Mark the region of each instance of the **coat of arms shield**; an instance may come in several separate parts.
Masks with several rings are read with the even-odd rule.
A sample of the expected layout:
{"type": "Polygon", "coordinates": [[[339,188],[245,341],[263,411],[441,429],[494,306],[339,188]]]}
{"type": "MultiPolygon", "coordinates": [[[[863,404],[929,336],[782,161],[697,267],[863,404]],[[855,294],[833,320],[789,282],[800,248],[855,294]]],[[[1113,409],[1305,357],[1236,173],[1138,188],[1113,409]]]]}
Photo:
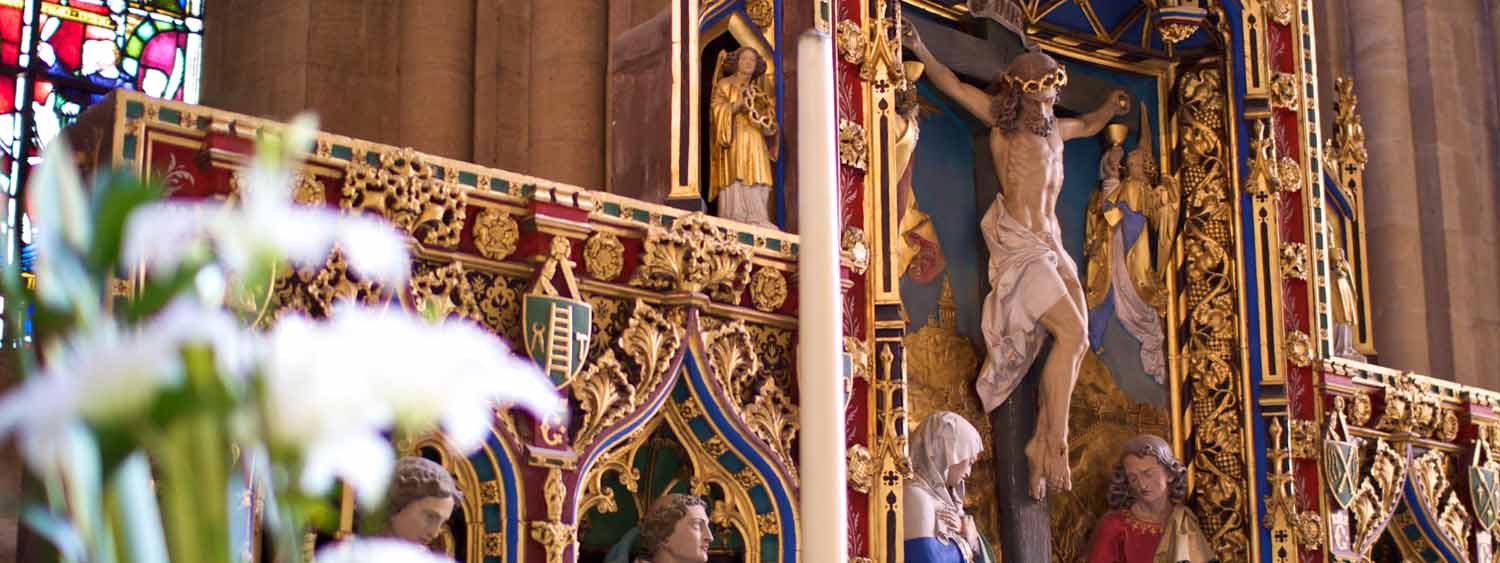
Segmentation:
{"type": "Polygon", "coordinates": [[[1352,502],[1357,490],[1359,470],[1356,442],[1325,439],[1325,451],[1324,460],[1325,478],[1329,486],[1329,491],[1341,509],[1347,509],[1352,502]]]}
{"type": "Polygon", "coordinates": [[[590,303],[550,295],[528,294],[523,301],[523,338],[530,357],[536,362],[558,387],[566,386],[582,368],[588,352],[592,326],[591,317],[592,310],[590,303]]]}

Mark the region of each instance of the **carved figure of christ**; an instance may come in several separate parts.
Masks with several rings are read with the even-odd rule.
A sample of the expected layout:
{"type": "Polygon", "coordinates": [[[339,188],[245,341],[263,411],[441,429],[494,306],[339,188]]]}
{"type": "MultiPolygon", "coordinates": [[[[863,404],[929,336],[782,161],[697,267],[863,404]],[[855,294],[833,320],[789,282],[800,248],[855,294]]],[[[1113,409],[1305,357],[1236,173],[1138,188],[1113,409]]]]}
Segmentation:
{"type": "Polygon", "coordinates": [[[1067,416],[1071,393],[1087,343],[1086,306],[1077,268],[1064,249],[1055,209],[1063,178],[1063,141],[1096,135],[1112,118],[1130,111],[1129,97],[1122,91],[1115,91],[1101,106],[1077,118],[1057,118],[1052,114],[1061,87],[1066,83],[1066,72],[1054,59],[1040,52],[1028,52],[1016,58],[996,79],[993,96],[964,82],[934,57],[914,32],[906,34],[909,46],[926,67],[931,83],[989,129],[989,146],[1001,192],[980,223],[990,254],[989,276],[992,288],[982,313],[987,356],[976,387],[987,411],[1002,405],[1027,373],[1040,350],[1044,329],[1052,338],[1052,347],[1042,360],[1037,426],[1023,450],[1028,463],[1027,490],[1033,499],[1041,499],[1049,489],[1071,489],[1067,442],[1067,416]]]}

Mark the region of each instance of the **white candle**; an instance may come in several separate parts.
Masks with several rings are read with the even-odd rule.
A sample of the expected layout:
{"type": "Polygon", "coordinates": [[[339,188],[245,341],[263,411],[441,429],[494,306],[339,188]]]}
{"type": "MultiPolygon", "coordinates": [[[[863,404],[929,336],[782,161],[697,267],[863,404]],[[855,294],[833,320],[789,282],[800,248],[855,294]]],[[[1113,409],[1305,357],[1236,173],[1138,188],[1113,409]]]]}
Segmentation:
{"type": "Polygon", "coordinates": [[[799,321],[800,486],[801,562],[838,563],[847,561],[847,513],[842,370],[841,308],[839,262],[839,216],[837,212],[837,149],[832,41],[827,34],[809,29],[798,40],[798,191],[800,250],[798,258],[799,321]]]}

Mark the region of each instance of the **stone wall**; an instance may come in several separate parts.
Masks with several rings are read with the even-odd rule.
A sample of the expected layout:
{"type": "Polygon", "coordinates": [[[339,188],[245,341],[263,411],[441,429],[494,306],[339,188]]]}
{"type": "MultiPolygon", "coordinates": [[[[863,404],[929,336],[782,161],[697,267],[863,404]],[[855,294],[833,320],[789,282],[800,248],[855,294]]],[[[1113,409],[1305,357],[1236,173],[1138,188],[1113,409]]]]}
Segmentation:
{"type": "Polygon", "coordinates": [[[1500,348],[1500,216],[1500,36],[1500,3],[1493,0],[1329,0],[1316,2],[1322,114],[1330,117],[1334,75],[1353,76],[1370,152],[1365,184],[1375,337],[1381,363],[1492,389],[1500,388],[1500,375],[1487,368],[1490,355],[1500,348]]]}

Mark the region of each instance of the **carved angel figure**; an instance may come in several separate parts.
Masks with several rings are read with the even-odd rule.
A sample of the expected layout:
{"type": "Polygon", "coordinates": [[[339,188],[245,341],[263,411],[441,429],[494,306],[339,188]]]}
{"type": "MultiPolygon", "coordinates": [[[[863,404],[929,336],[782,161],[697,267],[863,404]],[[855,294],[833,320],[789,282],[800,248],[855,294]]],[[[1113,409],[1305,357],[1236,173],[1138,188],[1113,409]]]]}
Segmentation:
{"type": "Polygon", "coordinates": [[[1166,301],[1165,273],[1170,259],[1180,201],[1175,183],[1169,175],[1154,182],[1151,134],[1143,106],[1141,134],[1137,147],[1124,158],[1124,179],[1120,178],[1124,131],[1117,128],[1100,166],[1100,190],[1091,195],[1086,228],[1086,297],[1089,314],[1089,342],[1095,352],[1103,352],[1105,334],[1111,318],[1116,319],[1139,345],[1141,368],[1159,384],[1164,383],[1165,367],[1163,315],[1166,301]],[[1157,235],[1154,249],[1151,236],[1153,232],[1157,235]]]}
{"type": "Polygon", "coordinates": [[[775,158],[778,129],[775,116],[775,104],[764,58],[753,48],[743,47],[735,51],[721,53],[716,64],[715,79],[710,100],[711,120],[709,201],[718,201],[718,216],[767,228],[776,228],[769,215],[770,196],[774,180],[772,162],[775,158]]]}

